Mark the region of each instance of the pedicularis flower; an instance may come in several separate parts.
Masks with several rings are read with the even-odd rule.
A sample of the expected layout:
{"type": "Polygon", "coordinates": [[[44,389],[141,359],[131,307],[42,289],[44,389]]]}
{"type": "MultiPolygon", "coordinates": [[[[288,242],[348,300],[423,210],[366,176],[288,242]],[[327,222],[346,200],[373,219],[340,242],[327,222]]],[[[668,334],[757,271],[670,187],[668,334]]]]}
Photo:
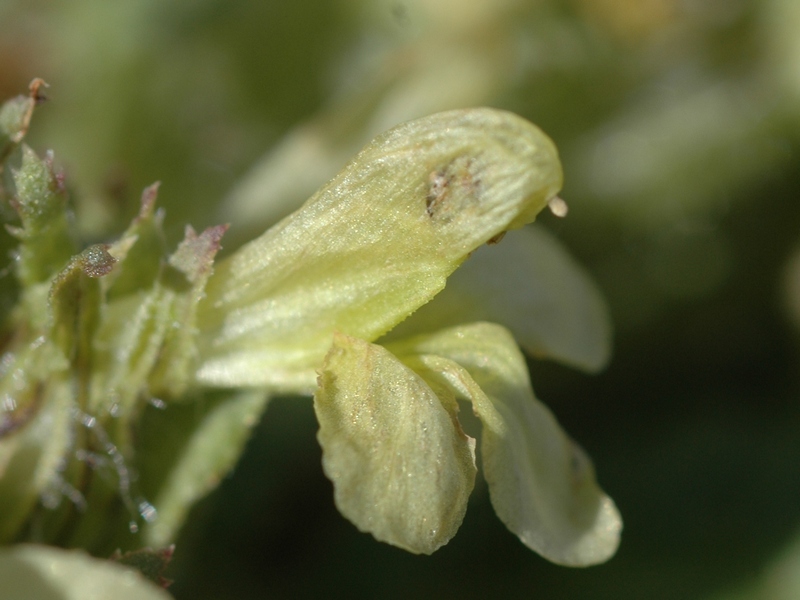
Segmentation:
{"type": "MultiPolygon", "coordinates": [[[[212,488],[236,459],[248,431],[272,394],[313,394],[325,472],[334,483],[337,508],[361,530],[414,553],[430,553],[449,541],[462,521],[476,475],[476,443],[458,424],[459,400],[468,401],[483,426],[480,445],[484,473],[496,514],[527,546],[556,563],[578,566],[605,561],[617,548],[621,522],[613,502],[598,488],[590,462],[533,394],[524,358],[510,332],[500,325],[478,322],[402,337],[385,335],[444,289],[448,276],[478,248],[531,221],[549,203],[556,203],[563,175],[554,145],[538,128],[513,114],[489,109],[450,111],[401,125],[376,138],[296,212],[225,259],[215,261],[226,226],[191,230],[173,253],[165,252],[155,185],[145,191],[139,215],[116,242],[78,250],[67,214],[63,177],[54,170],[52,156],[42,160],[21,143],[38,94],[36,85],[30,95],[6,103],[0,114],[4,214],[16,213],[19,223],[9,228],[17,287],[8,285],[3,297],[17,301],[4,326],[0,372],[0,538],[7,540],[36,536],[62,544],[100,547],[120,533],[97,525],[116,502],[123,524],[153,545],[170,542],[191,503],[212,488]]],[[[577,350],[573,362],[592,363],[577,350]]],[[[537,352],[548,354],[550,347],[545,339],[537,352]]]]}

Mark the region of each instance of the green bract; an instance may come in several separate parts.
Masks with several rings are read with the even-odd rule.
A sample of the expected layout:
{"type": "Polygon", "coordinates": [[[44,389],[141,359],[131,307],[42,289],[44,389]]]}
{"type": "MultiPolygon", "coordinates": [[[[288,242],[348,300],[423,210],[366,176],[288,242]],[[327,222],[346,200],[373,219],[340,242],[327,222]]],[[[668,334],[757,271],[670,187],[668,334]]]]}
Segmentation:
{"type": "Polygon", "coordinates": [[[480,252],[469,275],[401,327],[391,331],[445,288],[446,279],[477,249],[528,223],[557,195],[563,176],[554,144],[537,127],[510,113],[488,109],[450,111],[403,124],[376,138],[296,212],[222,261],[215,261],[226,226],[216,226],[197,234],[190,226],[175,251],[167,252],[153,185],[144,192],[139,214],[118,240],[82,250],[67,216],[63,177],[19,142],[28,124],[18,117],[35,92],[2,111],[5,209],[17,214],[18,223],[7,229],[16,240],[17,307],[6,320],[0,368],[0,540],[31,537],[98,550],[109,545],[170,544],[192,503],[209,491],[232,466],[271,394],[314,392],[324,470],[334,483],[337,507],[362,530],[414,553],[431,553],[452,538],[461,523],[476,475],[475,443],[458,424],[459,401],[468,401],[483,425],[480,454],[497,516],[528,546],[554,562],[577,566],[602,562],[616,550],[621,523],[612,501],[597,487],[590,462],[533,395],[522,355],[508,330],[486,322],[452,327],[454,318],[482,321],[493,317],[520,333],[521,343],[534,353],[595,371],[607,361],[610,334],[604,305],[588,279],[544,232],[525,230],[503,242],[494,262],[480,252]],[[481,287],[470,293],[470,279],[481,287]]]}

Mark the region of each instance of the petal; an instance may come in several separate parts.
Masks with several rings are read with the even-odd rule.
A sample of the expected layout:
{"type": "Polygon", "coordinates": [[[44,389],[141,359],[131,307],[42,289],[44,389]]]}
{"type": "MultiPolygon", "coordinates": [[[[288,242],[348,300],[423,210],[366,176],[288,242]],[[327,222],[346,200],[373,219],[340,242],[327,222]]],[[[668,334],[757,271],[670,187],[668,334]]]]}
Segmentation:
{"type": "Polygon", "coordinates": [[[233,385],[313,386],[313,371],[327,352],[333,331],[338,330],[363,339],[376,339],[442,290],[445,280],[470,252],[497,234],[531,221],[561,186],[561,168],[554,145],[538,128],[513,114],[489,109],[474,109],[442,113],[398,126],[374,140],[330,182],[319,190],[301,209],[219,264],[209,282],[201,323],[204,334],[201,350],[205,360],[197,376],[204,384],[233,385]]]}
{"type": "Polygon", "coordinates": [[[596,372],[605,367],[611,355],[612,328],[607,306],[600,292],[588,274],[569,254],[556,238],[540,227],[535,225],[507,234],[499,244],[479,248],[448,280],[447,287],[430,303],[422,308],[390,334],[394,339],[464,323],[485,320],[496,322],[510,329],[524,349],[537,357],[550,358],[590,372],[596,372]]]}
{"type": "Polygon", "coordinates": [[[445,391],[439,396],[417,375],[384,348],[338,333],[320,373],[314,404],[320,427],[318,438],[323,449],[323,466],[326,474],[334,483],[335,501],[340,512],[363,531],[372,533],[375,538],[415,553],[430,554],[452,538],[461,524],[475,477],[474,442],[463,433],[456,419],[457,405],[453,396],[445,391]]]}
{"type": "Polygon", "coordinates": [[[419,364],[431,373],[439,372],[442,383],[446,382],[457,395],[471,399],[474,409],[484,426],[481,449],[485,474],[494,508],[501,520],[529,547],[555,563],[571,566],[585,566],[605,561],[613,555],[619,543],[621,520],[614,503],[596,484],[593,468],[588,458],[560,427],[550,411],[533,396],[524,360],[510,334],[503,328],[492,324],[481,323],[452,329],[391,347],[409,365],[419,364]]]}

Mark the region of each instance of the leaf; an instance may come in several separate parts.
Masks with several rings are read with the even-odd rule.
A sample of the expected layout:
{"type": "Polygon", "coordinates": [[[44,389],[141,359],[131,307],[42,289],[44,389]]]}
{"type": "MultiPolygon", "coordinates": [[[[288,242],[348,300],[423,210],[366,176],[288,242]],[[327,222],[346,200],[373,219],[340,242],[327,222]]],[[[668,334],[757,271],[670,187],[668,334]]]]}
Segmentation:
{"type": "Polygon", "coordinates": [[[0,496],[0,542],[7,542],[14,539],[42,497],[53,490],[60,498],[59,482],[65,454],[72,448],[73,440],[72,424],[73,392],[71,383],[65,374],[65,364],[58,364],[58,357],[48,345],[40,345],[16,357],[14,373],[21,381],[11,382],[3,381],[3,392],[10,391],[13,395],[4,395],[8,403],[26,402],[29,412],[23,414],[13,429],[7,430],[0,438],[0,496]],[[49,379],[43,384],[36,378],[42,362],[55,358],[49,379]],[[62,369],[61,373],[56,372],[56,364],[62,369]]]}
{"type": "Polygon", "coordinates": [[[323,466],[326,474],[334,483],[336,505],[342,514],[363,531],[371,533],[377,539],[416,553],[430,554],[451,539],[462,522],[475,476],[474,441],[463,433],[456,419],[457,405],[451,393],[437,394],[418,376],[382,347],[338,333],[321,369],[314,405],[320,426],[318,438],[323,450],[323,466]]]}
{"type": "Polygon", "coordinates": [[[139,294],[132,294],[107,305],[104,309],[102,322],[94,340],[94,349],[90,401],[86,409],[90,414],[101,415],[109,414],[126,418],[131,415],[147,390],[147,380],[159,358],[165,337],[173,322],[173,303],[176,295],[156,282],[152,288],[139,294]]]}
{"type": "Polygon", "coordinates": [[[483,426],[481,449],[483,466],[493,506],[498,516],[527,546],[553,562],[569,566],[587,566],[605,561],[616,552],[622,523],[614,503],[596,484],[593,467],[587,456],[563,431],[550,411],[533,396],[524,359],[509,332],[495,324],[480,323],[451,329],[389,347],[414,369],[422,371],[425,378],[447,386],[458,396],[470,400],[483,426]]]}
{"type": "Polygon", "coordinates": [[[102,327],[97,337],[91,409],[108,408],[113,402],[122,414],[130,409],[142,395],[153,394],[179,398],[193,381],[197,358],[197,307],[204,295],[204,290],[226,226],[210,227],[198,235],[191,227],[186,227],[184,239],[172,255],[166,256],[161,225],[162,212],[154,210],[158,183],[144,190],[139,214],[125,233],[108,251],[118,259],[118,267],[110,276],[106,288],[109,301],[105,309],[102,327]]]}
{"type": "Polygon", "coordinates": [[[21,241],[17,266],[17,275],[24,288],[46,281],[64,266],[75,251],[75,245],[71,239],[66,208],[66,195],[62,177],[54,172],[52,154],[48,154],[46,160],[41,160],[28,146],[22,146],[22,163],[19,169],[13,172],[16,195],[12,203],[19,215],[22,223],[22,228],[6,228],[21,241]]]}
{"type": "Polygon", "coordinates": [[[446,112],[403,124],[376,138],[298,211],[218,265],[209,283],[201,321],[204,332],[201,354],[206,358],[197,375],[202,383],[214,385],[269,385],[301,392],[313,388],[313,369],[323,358],[335,329],[363,339],[373,339],[389,330],[444,288],[445,280],[474,249],[500,233],[531,221],[561,186],[561,168],[554,145],[537,127],[514,115],[488,108],[446,112]]]}
{"type": "Polygon", "coordinates": [[[107,280],[106,288],[109,301],[150,287],[159,275],[166,253],[166,243],[162,225],[164,216],[164,212],[155,208],[159,186],[158,182],[146,188],[142,193],[139,212],[122,236],[109,247],[109,251],[120,264],[107,280]]]}
{"type": "Polygon", "coordinates": [[[212,270],[214,259],[221,246],[221,239],[227,228],[226,224],[208,228],[198,235],[191,226],[186,227],[184,239],[168,260],[161,277],[163,285],[172,289],[175,294],[172,304],[172,323],[166,334],[158,360],[149,379],[150,388],[157,394],[166,394],[174,398],[180,398],[193,381],[197,358],[197,336],[198,332],[197,317],[198,306],[205,294],[205,287],[212,270]]]}
{"type": "Polygon", "coordinates": [[[0,107],[0,174],[2,170],[2,162],[16,145],[20,143],[26,134],[29,127],[34,108],[43,98],[40,94],[40,88],[48,86],[43,80],[36,78],[30,83],[28,96],[21,95],[5,102],[0,107]]]}
{"type": "Polygon", "coordinates": [[[49,341],[56,344],[71,361],[76,375],[79,379],[87,378],[91,367],[90,359],[91,345],[99,323],[102,299],[101,285],[98,279],[108,274],[114,266],[115,260],[107,251],[105,246],[99,244],[90,247],[72,258],[64,269],[53,279],[48,298],[50,317],[49,341]]]}
{"type": "Polygon", "coordinates": [[[157,360],[172,319],[173,295],[157,282],[167,253],[162,229],[163,213],[155,209],[158,187],[157,183],[145,189],[142,194],[139,213],[119,239],[108,246],[108,252],[116,261],[115,268],[100,281],[105,300],[99,327],[93,338],[93,368],[91,374],[91,392],[86,411],[95,415],[130,415],[146,389],[146,382],[157,360]]]}
{"type": "Polygon", "coordinates": [[[400,339],[409,335],[475,321],[491,321],[503,325],[512,331],[523,348],[537,358],[550,358],[590,372],[600,371],[610,359],[612,330],[607,306],[600,292],[588,274],[568,253],[556,238],[540,227],[534,225],[508,234],[497,244],[479,248],[448,280],[447,286],[436,298],[391,332],[391,339],[400,339]]]}
{"type": "Polygon", "coordinates": [[[193,403],[169,404],[162,411],[151,406],[144,413],[139,429],[136,461],[144,494],[150,499],[157,512],[157,518],[146,524],[143,531],[146,543],[159,547],[173,542],[191,506],[217,486],[222,479],[233,467],[240,455],[252,429],[265,409],[268,398],[263,391],[246,391],[234,393],[226,392],[191,398],[193,403]]]}
{"type": "Polygon", "coordinates": [[[0,597],[9,600],[98,600],[112,598],[116,600],[171,600],[169,594],[144,578],[135,570],[114,563],[93,558],[82,552],[74,550],[68,551],[45,546],[19,545],[0,550],[0,597]]]}

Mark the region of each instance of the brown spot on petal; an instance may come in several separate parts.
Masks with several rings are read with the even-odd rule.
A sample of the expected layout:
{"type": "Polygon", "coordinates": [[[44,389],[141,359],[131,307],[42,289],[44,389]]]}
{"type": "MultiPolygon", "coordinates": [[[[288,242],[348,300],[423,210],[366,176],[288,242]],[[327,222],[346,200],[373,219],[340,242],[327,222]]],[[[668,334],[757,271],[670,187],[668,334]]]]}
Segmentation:
{"type": "Polygon", "coordinates": [[[426,199],[426,207],[428,215],[432,217],[436,211],[437,207],[444,199],[448,191],[449,180],[444,169],[432,172],[429,176],[429,184],[428,193],[426,199]]]}
{"type": "Polygon", "coordinates": [[[472,157],[462,156],[456,158],[446,165],[430,173],[428,180],[428,192],[426,198],[426,208],[428,215],[432,218],[439,218],[446,222],[452,220],[456,214],[472,200],[477,200],[479,192],[480,180],[477,176],[476,162],[472,157]]]}
{"type": "Polygon", "coordinates": [[[478,176],[479,162],[470,156],[459,156],[443,167],[432,172],[428,177],[428,194],[426,198],[426,208],[430,217],[446,223],[453,220],[458,214],[470,205],[478,201],[480,197],[480,177],[478,176]]]}

